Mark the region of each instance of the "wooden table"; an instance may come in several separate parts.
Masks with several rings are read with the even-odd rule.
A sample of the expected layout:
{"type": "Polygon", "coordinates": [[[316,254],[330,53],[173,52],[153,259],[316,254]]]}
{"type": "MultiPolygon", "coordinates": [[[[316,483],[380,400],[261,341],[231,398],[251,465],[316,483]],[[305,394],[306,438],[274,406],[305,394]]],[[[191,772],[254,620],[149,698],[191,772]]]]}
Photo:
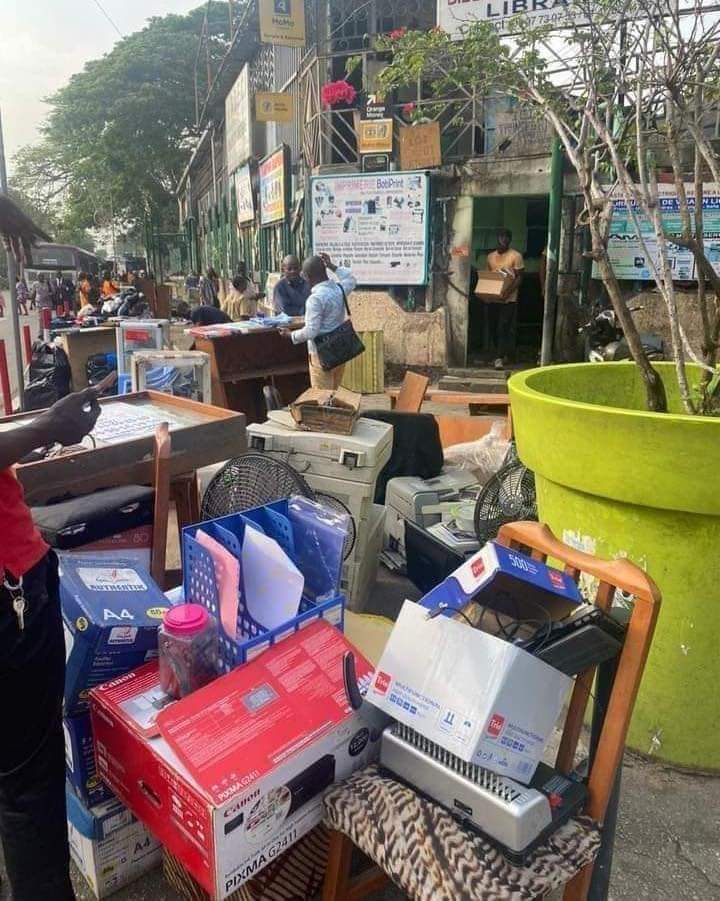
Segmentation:
{"type": "Polygon", "coordinates": [[[273,329],[195,338],[195,348],[208,354],[211,361],[213,403],[218,406],[245,413],[248,423],[264,422],[268,418],[262,388],[267,384],[275,384],[285,404],[289,404],[309,387],[308,351],[305,344],[296,345],[273,329]]]}
{"type": "MultiPolygon", "coordinates": [[[[99,489],[130,484],[152,484],[154,476],[154,425],[141,434],[129,435],[128,440],[104,441],[98,436],[96,448],[18,466],[17,475],[25,490],[26,498],[30,505],[39,505],[58,497],[87,494],[99,489]]],[[[235,412],[153,391],[101,399],[100,404],[104,407],[122,403],[122,411],[126,411],[129,405],[140,411],[150,409],[154,418],[166,418],[169,423],[172,446],[170,473],[171,480],[194,472],[199,468],[223,461],[246,451],[245,417],[235,412]]],[[[31,420],[38,414],[33,412],[0,419],[0,433],[31,420]]],[[[99,436],[101,432],[97,426],[94,435],[99,436]]]]}
{"type": "Polygon", "coordinates": [[[77,328],[60,333],[61,345],[68,357],[71,370],[73,390],[78,391],[88,387],[88,382],[86,368],[88,358],[94,354],[107,353],[115,353],[117,348],[116,339],[116,330],[114,324],[91,328],[77,328]]]}

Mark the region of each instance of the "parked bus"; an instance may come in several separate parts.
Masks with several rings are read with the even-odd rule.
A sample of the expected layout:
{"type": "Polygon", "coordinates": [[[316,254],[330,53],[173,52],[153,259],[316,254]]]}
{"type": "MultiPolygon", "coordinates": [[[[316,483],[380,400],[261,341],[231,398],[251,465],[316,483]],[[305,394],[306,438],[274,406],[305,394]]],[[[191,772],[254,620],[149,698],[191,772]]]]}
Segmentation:
{"type": "Polygon", "coordinates": [[[70,245],[43,243],[32,246],[30,259],[25,268],[26,280],[29,286],[35,281],[41,272],[51,277],[56,274],[58,270],[62,270],[64,276],[69,276],[76,285],[79,273],[86,272],[98,276],[101,271],[102,262],[101,258],[86,250],[70,245]]]}

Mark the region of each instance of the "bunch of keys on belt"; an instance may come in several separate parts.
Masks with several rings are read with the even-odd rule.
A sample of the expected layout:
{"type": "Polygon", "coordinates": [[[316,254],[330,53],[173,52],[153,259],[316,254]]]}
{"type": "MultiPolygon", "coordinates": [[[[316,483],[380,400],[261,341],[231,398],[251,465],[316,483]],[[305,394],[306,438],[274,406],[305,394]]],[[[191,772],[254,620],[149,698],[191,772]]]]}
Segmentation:
{"type": "Polygon", "coordinates": [[[16,585],[11,585],[5,578],[3,585],[10,595],[12,599],[12,605],[18,621],[18,627],[20,631],[24,631],[24,624],[25,614],[27,610],[27,602],[23,593],[23,581],[21,577],[16,585]]]}

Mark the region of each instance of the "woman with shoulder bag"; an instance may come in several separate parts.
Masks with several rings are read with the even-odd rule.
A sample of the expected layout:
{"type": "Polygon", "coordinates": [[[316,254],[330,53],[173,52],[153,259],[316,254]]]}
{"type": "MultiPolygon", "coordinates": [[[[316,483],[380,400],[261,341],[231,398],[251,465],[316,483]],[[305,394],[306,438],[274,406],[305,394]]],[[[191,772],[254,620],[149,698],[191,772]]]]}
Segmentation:
{"type": "Polygon", "coordinates": [[[297,331],[281,330],[281,334],[291,339],[295,344],[308,342],[310,379],[312,388],[335,390],[340,386],[346,363],[363,352],[365,348],[352,327],[347,297],[355,288],[357,283],[350,270],[334,265],[327,253],[307,258],[303,266],[303,276],[309,283],[311,291],[306,303],[305,326],[297,331]],[[329,279],[328,269],[335,275],[337,280],[329,279]]]}

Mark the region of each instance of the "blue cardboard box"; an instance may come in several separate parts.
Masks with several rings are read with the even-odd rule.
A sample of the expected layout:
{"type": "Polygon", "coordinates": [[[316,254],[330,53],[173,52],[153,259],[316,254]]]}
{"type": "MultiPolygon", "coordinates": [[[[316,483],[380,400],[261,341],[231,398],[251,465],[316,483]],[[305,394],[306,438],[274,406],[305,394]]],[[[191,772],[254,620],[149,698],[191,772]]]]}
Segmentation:
{"type": "Polygon", "coordinates": [[[66,644],[65,714],[71,716],[87,710],[89,689],[136,668],[157,655],[157,630],[170,603],[145,568],[130,560],[119,560],[110,564],[105,558],[64,558],[62,565],[60,589],[66,644]]]}
{"type": "Polygon", "coordinates": [[[421,599],[420,605],[432,610],[445,606],[450,607],[449,614],[473,600],[482,606],[516,618],[536,618],[546,616],[557,621],[570,613],[584,601],[573,579],[566,573],[535,560],[527,555],[490,541],[476,554],[421,599]]]}
{"type": "Polygon", "coordinates": [[[113,793],[102,781],[97,774],[94,747],[94,742],[89,712],[64,719],[64,726],[67,780],[84,804],[89,807],[102,803],[114,797],[113,793]]]}

